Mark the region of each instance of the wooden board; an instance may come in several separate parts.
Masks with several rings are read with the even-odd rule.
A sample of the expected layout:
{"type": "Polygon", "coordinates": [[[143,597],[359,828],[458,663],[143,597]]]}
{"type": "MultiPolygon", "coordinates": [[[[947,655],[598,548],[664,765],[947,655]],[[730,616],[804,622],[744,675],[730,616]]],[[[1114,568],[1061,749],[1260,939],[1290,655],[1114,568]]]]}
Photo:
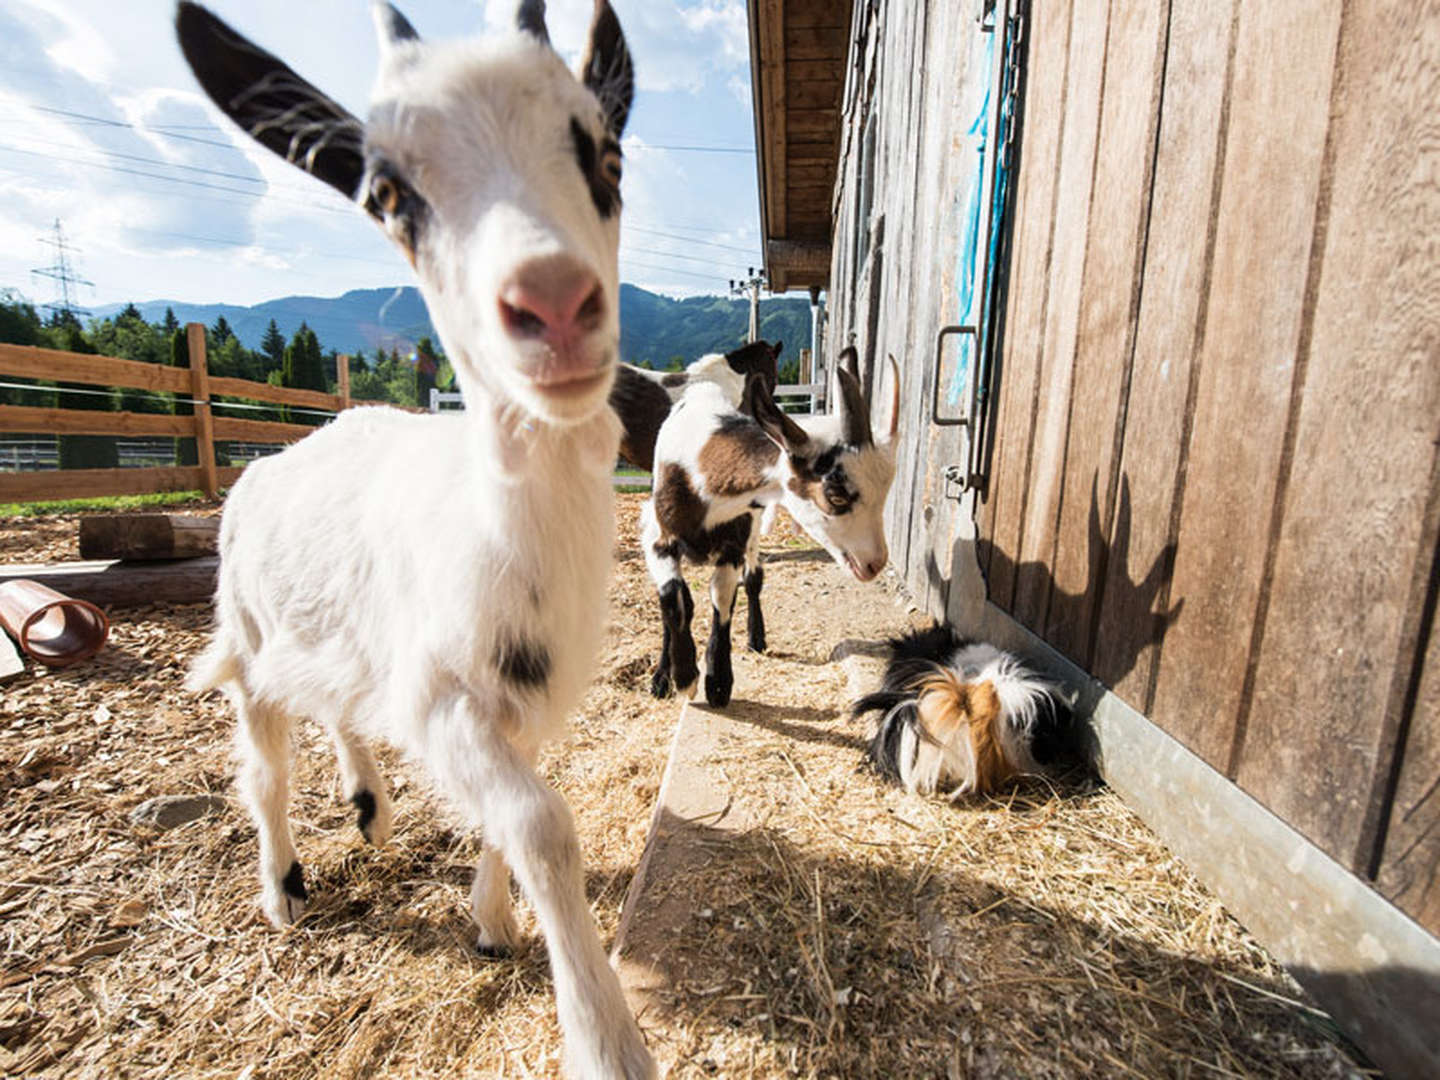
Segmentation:
{"type": "Polygon", "coordinates": [[[1222,106],[1228,86],[1227,69],[1235,0],[1173,0],[1170,11],[1163,108],[1153,181],[1152,205],[1120,469],[1121,482],[1110,532],[1109,555],[1091,671],[1143,714],[1150,710],[1154,674],[1170,615],[1171,517],[1188,440],[1194,349],[1202,296],[1214,250],[1213,206],[1219,197],[1217,162],[1225,132],[1222,106]]]}
{"type": "Polygon", "coordinates": [[[99,606],[113,608],[141,606],[157,602],[178,603],[206,602],[213,597],[220,559],[213,556],[169,562],[146,562],[91,561],[60,564],[14,565],[0,567],[0,582],[24,578],[37,581],[72,598],[86,600],[99,606]]]}
{"type": "Polygon", "coordinates": [[[790,62],[816,59],[844,59],[848,44],[846,27],[812,27],[790,26],[784,30],[785,55],[790,62]]]}
{"type": "Polygon", "coordinates": [[[1073,0],[1054,228],[1042,350],[1044,364],[1039,384],[1039,404],[1033,438],[1035,443],[1024,518],[1013,614],[1024,625],[1042,632],[1047,616],[1065,463],[1064,452],[1071,407],[1071,391],[1078,336],[1081,290],[1097,142],[1108,7],[1106,0],[1073,0]]]}
{"type": "Polygon", "coordinates": [[[1243,696],[1276,496],[1314,229],[1340,5],[1339,0],[1299,0],[1288,4],[1241,5],[1228,113],[1229,123],[1204,339],[1199,354],[1200,372],[1171,599],[1185,606],[1164,644],[1152,714],[1160,724],[1223,772],[1228,770],[1243,696]]]}
{"type": "Polygon", "coordinates": [[[216,554],[220,521],[218,517],[155,513],[83,516],[79,523],[79,552],[83,560],[112,559],[147,560],[191,558],[216,554]]]}
{"type": "Polygon", "coordinates": [[[1094,617],[1109,564],[1109,543],[1117,490],[1118,443],[1129,395],[1130,369],[1148,222],[1166,23],[1161,4],[1123,4],[1114,6],[1110,18],[1093,193],[1090,205],[1070,416],[1045,636],[1058,650],[1091,668],[1094,617]]]}
{"type": "Polygon", "coordinates": [[[180,393],[188,393],[190,388],[189,374],[183,370],[156,364],[18,345],[0,344],[0,375],[180,393]]]}
{"type": "Polygon", "coordinates": [[[24,661],[15,644],[5,632],[0,631],[0,684],[7,683],[24,674],[27,669],[24,661]]]}
{"type": "Polygon", "coordinates": [[[201,475],[197,466],[112,469],[57,470],[10,473],[0,473],[0,503],[195,490],[201,490],[201,475]]]}
{"type": "Polygon", "coordinates": [[[213,420],[213,431],[215,439],[263,443],[285,443],[294,442],[319,429],[307,425],[218,417],[213,420]]]}
{"type": "Polygon", "coordinates": [[[0,405],[0,432],[25,433],[133,436],[193,436],[194,426],[192,418],[161,414],[154,414],[0,405]]]}
{"type": "Polygon", "coordinates": [[[1326,177],[1317,237],[1324,245],[1312,261],[1313,324],[1301,328],[1302,396],[1295,414],[1292,459],[1252,697],[1236,779],[1248,790],[1348,867],[1369,870],[1412,675],[1423,651],[1422,615],[1436,555],[1436,536],[1426,518],[1440,435],[1440,261],[1435,256],[1440,227],[1440,178],[1435,163],[1440,127],[1434,103],[1440,99],[1440,4],[1393,0],[1348,7],[1339,53],[1326,177]]]}
{"type": "Polygon", "coordinates": [[[209,376],[208,381],[210,394],[228,396],[272,403],[285,404],[328,411],[339,411],[342,405],[341,396],[308,389],[275,387],[268,384],[227,377],[209,376]]]}
{"type": "Polygon", "coordinates": [[[986,557],[982,559],[991,600],[1008,611],[1012,608],[1031,464],[1037,385],[1043,363],[1042,346],[1045,299],[1049,274],[1070,25],[1068,3],[1042,4],[1033,12],[1026,59],[1022,127],[1016,142],[1019,156],[1016,179],[1015,230],[1010,265],[1003,355],[992,409],[996,410],[995,439],[984,526],[986,557]]]}
{"type": "Polygon", "coordinates": [[[1410,726],[1403,748],[1403,759],[1396,784],[1376,880],[1378,890],[1432,934],[1440,936],[1440,696],[1440,627],[1436,626],[1433,608],[1426,629],[1429,639],[1410,716],[1410,726]]]}

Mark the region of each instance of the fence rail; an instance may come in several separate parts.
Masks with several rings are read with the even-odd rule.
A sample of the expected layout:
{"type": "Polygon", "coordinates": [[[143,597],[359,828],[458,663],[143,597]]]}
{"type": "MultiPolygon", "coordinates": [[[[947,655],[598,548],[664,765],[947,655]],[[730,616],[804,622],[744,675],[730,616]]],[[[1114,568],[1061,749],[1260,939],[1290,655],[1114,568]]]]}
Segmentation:
{"type": "MultiPolygon", "coordinates": [[[[39,499],[77,498],[190,490],[200,490],[213,497],[221,486],[232,484],[244,466],[218,467],[215,454],[215,440],[260,444],[293,443],[316,429],[310,425],[212,416],[213,406],[223,409],[230,403],[213,401],[215,394],[336,414],[353,405],[383,403],[351,400],[348,355],[337,359],[338,393],[332,394],[226,377],[211,377],[207,369],[204,325],[192,322],[186,327],[190,369],[28,346],[0,344],[0,376],[174,393],[193,408],[194,416],[0,405],[0,433],[53,436],[79,435],[195,438],[198,464],[190,466],[0,472],[0,503],[39,499]]],[[[248,447],[247,458],[258,456],[258,451],[248,447]]]]}

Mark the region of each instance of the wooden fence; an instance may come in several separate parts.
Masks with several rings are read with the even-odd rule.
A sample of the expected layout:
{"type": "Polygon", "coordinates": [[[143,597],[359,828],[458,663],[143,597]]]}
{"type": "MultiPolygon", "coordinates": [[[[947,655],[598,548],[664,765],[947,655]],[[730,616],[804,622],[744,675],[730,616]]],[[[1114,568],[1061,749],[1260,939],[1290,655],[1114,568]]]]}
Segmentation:
{"type": "Polygon", "coordinates": [[[177,394],[195,409],[191,416],[4,405],[0,407],[0,433],[35,433],[69,435],[194,437],[199,464],[191,466],[0,473],[0,503],[40,499],[78,498],[200,489],[211,497],[234,482],[244,467],[216,467],[215,440],[260,443],[293,443],[316,429],[309,425],[213,416],[215,394],[336,413],[355,404],[380,404],[351,400],[348,356],[337,358],[338,394],[283,387],[242,379],[211,376],[207,369],[204,325],[192,322],[186,326],[190,369],[33,347],[0,344],[0,375],[177,394]]]}

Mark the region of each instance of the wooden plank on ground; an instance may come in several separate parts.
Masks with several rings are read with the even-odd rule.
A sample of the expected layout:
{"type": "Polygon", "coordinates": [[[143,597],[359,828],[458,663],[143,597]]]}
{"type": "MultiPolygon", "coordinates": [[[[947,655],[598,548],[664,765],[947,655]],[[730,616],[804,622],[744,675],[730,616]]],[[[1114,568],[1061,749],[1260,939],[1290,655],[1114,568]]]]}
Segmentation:
{"type": "Polygon", "coordinates": [[[190,418],[161,414],[154,414],[0,405],[0,432],[23,433],[134,436],[185,436],[193,433],[193,422],[190,418]]]}
{"type": "Polygon", "coordinates": [[[1255,616],[1264,578],[1267,538],[1274,510],[1308,274],[1327,125],[1340,0],[1298,0],[1294,4],[1240,5],[1223,174],[1196,402],[1171,598],[1185,607],[1165,640],[1152,711],[1156,721],[1221,771],[1227,771],[1250,660],[1255,616]]]}
{"type": "Polygon", "coordinates": [[[1071,23],[1064,124],[1061,142],[1052,254],[1043,335],[1043,365],[1034,435],[1033,460],[1024,518],[1014,605],[1014,615],[1023,624],[1043,634],[1050,596],[1064,469],[1064,453],[1070,412],[1079,320],[1082,281],[1097,139],[1108,8],[1106,0],[1074,0],[1071,23]]]}
{"type": "MultiPolygon", "coordinates": [[[[1294,421],[1293,454],[1254,686],[1235,778],[1250,792],[1347,866],[1369,872],[1412,677],[1423,654],[1424,609],[1437,553],[1430,494],[1440,437],[1440,180],[1435,151],[1440,144],[1440,3],[1388,0],[1348,6],[1338,56],[1330,148],[1328,228],[1317,229],[1325,244],[1315,286],[1303,396],[1294,421]]],[[[1433,806],[1428,824],[1440,828],[1433,806]]]]}
{"type": "Polygon", "coordinates": [[[163,365],[19,345],[0,344],[0,375],[157,391],[189,393],[189,376],[185,371],[163,365]]]}
{"type": "Polygon", "coordinates": [[[0,631],[0,685],[9,682],[23,674],[27,669],[24,661],[14,643],[5,632],[0,631]]]}
{"type": "Polygon", "coordinates": [[[1015,143],[1019,154],[1015,199],[1015,227],[1010,265],[1003,351],[995,400],[994,448],[986,498],[983,533],[988,556],[982,560],[990,600],[1008,611],[1012,608],[1022,525],[1026,500],[1038,378],[1042,364],[1044,299],[1049,272],[1060,139],[1062,129],[1070,17],[1068,2],[1041,5],[1034,11],[1029,37],[1023,107],[1023,126],[1015,143]]]}
{"type": "Polygon", "coordinates": [[[0,503],[198,490],[202,487],[200,471],[197,466],[111,469],[65,470],[0,473],[0,503]]]}
{"type": "Polygon", "coordinates": [[[1218,196],[1217,166],[1234,0],[1173,0],[1171,6],[1163,108],[1154,176],[1151,215],[1120,470],[1121,482],[1110,532],[1108,563],[1091,671],[1143,714],[1150,710],[1152,677],[1168,622],[1171,514],[1187,437],[1196,324],[1213,249],[1212,204],[1218,196]]]}
{"type": "Polygon", "coordinates": [[[1127,400],[1145,245],[1164,56],[1165,12],[1160,4],[1126,4],[1113,7],[1109,31],[1094,182],[1087,233],[1072,397],[1051,589],[1045,636],[1063,653],[1091,668],[1092,627],[1109,563],[1110,524],[1118,486],[1115,476],[1120,431],[1127,400]]]}
{"type": "Polygon", "coordinates": [[[205,602],[213,597],[220,558],[212,556],[168,562],[124,562],[109,560],[62,563],[0,566],[0,583],[17,579],[35,580],[67,596],[88,601],[102,607],[134,607],[160,602],[177,603],[205,602]]]}
{"type": "Polygon", "coordinates": [[[138,560],[177,559],[214,555],[217,550],[220,519],[214,516],[204,517],[193,515],[155,513],[109,514],[82,516],[79,525],[79,552],[83,560],[123,559],[138,560]]]}

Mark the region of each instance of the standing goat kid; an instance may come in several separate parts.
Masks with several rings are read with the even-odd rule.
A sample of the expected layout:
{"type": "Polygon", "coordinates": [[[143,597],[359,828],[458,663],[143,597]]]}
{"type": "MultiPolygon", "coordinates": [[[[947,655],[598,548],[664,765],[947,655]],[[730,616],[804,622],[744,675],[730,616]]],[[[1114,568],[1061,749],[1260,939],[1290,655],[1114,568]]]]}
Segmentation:
{"type": "Polygon", "coordinates": [[[606,403],[618,356],[619,141],[634,90],[631,61],[615,14],[598,0],[579,82],[548,43],[541,0],[524,0],[517,13],[518,32],[498,40],[429,44],[388,3],[374,6],[382,56],[368,120],[364,123],[198,5],[181,3],[176,26],[185,57],[213,101],[255,139],[353,199],[387,232],[410,261],[470,407],[454,415],[418,416],[383,408],[353,410],[279,455],[250,465],[229,495],[222,525],[216,634],[191,677],[195,689],[221,687],[237,713],[241,793],[258,826],[263,908],[278,927],[298,919],[308,898],[287,817],[291,720],[311,716],[329,727],[345,788],[367,841],[382,844],[391,832],[392,806],[365,739],[382,736],[425,764],[435,783],[485,834],[470,901],[482,951],[501,952],[517,944],[507,863],[532,903],[546,941],[570,1068],[582,1077],[649,1077],[655,1069],[601,946],[585,896],[579,847],[569,809],[533,768],[540,744],[558,733],[589,682],[605,619],[615,525],[610,474],[618,447],[619,425],[606,403]]]}
{"type": "Polygon", "coordinates": [[[662,625],[661,655],[651,683],[654,695],[693,694],[699,675],[691,626],[694,603],[681,571],[682,559],[714,567],[711,582],[712,620],[705,665],[706,700],[713,706],[727,705],[733,688],[730,627],[742,567],[750,568],[745,577],[751,647],[764,651],[764,629],[758,601],[764,575],[756,560],[759,511],[778,502],[811,537],[862,582],[873,580],[889,561],[882,514],[894,474],[893,445],[898,419],[898,371],[892,358],[891,420],[886,442],[876,444],[870,426],[870,405],[861,391],[854,347],[845,349],[837,370],[840,392],[837,414],[793,419],[778,408],[759,375],[750,376],[739,412],[718,386],[703,382],[689,388],[661,428],[656,446],[653,493],[641,510],[641,543],[649,572],[659,591],[662,625]]]}

